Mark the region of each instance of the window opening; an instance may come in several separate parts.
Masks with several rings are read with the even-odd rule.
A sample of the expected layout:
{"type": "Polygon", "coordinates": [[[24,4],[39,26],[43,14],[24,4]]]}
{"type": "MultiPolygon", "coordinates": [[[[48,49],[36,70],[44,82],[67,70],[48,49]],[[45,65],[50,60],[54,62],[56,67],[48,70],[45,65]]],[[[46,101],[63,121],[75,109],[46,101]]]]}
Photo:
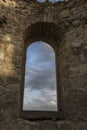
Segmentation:
{"type": "Polygon", "coordinates": [[[41,3],[45,2],[49,2],[56,3],[54,2],[65,1],[63,0],[36,0],[39,2],[43,2],[41,3]]]}
{"type": "Polygon", "coordinates": [[[23,103],[23,111],[27,111],[31,110],[36,111],[58,111],[57,96],[57,91],[56,74],[55,56],[55,53],[52,47],[48,44],[42,41],[32,43],[27,49],[26,56],[25,74],[24,88],[23,103]]]}

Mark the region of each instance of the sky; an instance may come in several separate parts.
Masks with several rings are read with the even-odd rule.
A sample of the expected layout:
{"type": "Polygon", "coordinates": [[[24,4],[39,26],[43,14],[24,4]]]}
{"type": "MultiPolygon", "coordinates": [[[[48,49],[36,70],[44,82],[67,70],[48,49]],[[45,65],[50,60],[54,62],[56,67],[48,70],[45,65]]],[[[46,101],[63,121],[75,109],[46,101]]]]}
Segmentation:
{"type": "Polygon", "coordinates": [[[27,49],[26,58],[25,75],[24,92],[23,109],[24,110],[33,110],[50,111],[57,111],[57,99],[56,79],[56,75],[55,58],[55,54],[53,48],[48,44],[44,42],[40,41],[39,41],[31,44],[27,49]]]}
{"type": "MultiPolygon", "coordinates": [[[[60,1],[65,1],[63,0],[50,0],[48,1],[54,3],[60,1]]],[[[45,2],[47,0],[36,0],[40,2],[45,2]]]]}

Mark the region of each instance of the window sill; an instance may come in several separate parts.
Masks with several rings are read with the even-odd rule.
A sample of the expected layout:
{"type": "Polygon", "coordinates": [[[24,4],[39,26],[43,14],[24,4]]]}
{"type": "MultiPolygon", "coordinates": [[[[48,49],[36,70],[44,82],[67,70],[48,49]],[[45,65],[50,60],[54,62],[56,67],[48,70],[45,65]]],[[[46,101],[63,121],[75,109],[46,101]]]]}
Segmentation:
{"type": "Polygon", "coordinates": [[[64,115],[63,112],[58,111],[60,112],[54,111],[21,111],[20,114],[21,117],[25,119],[36,120],[41,119],[45,120],[43,119],[55,119],[53,120],[60,119],[64,119],[64,115]]]}

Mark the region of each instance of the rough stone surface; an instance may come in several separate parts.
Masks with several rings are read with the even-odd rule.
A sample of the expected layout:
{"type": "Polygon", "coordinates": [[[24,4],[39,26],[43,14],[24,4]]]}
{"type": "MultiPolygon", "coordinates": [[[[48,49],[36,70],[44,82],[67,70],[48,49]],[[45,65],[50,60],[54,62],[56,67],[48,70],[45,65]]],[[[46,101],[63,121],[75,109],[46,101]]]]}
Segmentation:
{"type": "Polygon", "coordinates": [[[53,4],[48,2],[42,3],[32,1],[14,0],[0,0],[0,130],[86,130],[87,128],[87,0],[70,0],[53,4]],[[22,69],[23,49],[26,45],[25,41],[29,40],[29,43],[40,39],[46,41],[53,45],[58,44],[59,49],[56,48],[56,51],[58,51],[58,64],[60,79],[60,84],[62,92],[63,108],[65,120],[55,121],[49,120],[41,121],[31,121],[22,119],[19,114],[20,106],[20,88],[21,78],[23,74],[22,69]],[[41,27],[41,31],[39,30],[41,27]]]}

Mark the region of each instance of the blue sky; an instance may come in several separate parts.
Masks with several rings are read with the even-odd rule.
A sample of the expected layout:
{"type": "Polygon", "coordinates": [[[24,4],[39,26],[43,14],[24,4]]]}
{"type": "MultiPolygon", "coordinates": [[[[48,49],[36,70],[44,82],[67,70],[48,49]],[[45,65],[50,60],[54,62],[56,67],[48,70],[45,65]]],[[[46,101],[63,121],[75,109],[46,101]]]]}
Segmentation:
{"type": "MultiPolygon", "coordinates": [[[[48,1],[54,3],[60,1],[65,1],[63,0],[50,0],[48,1]]],[[[45,2],[47,0],[36,0],[40,2],[45,2]]]]}
{"type": "Polygon", "coordinates": [[[32,43],[29,47],[28,46],[26,57],[26,61],[25,78],[24,93],[23,110],[38,110],[47,111],[45,110],[53,111],[57,111],[57,103],[56,86],[56,74],[55,59],[55,55],[54,51],[51,46],[44,42],[40,41],[32,43]]]}

